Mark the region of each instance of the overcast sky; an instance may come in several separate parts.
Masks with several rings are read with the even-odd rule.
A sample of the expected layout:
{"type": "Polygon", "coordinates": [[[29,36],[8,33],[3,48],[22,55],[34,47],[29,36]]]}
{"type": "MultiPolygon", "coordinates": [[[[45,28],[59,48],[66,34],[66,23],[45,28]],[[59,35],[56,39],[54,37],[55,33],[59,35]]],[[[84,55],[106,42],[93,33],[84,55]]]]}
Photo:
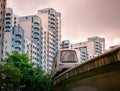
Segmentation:
{"type": "Polygon", "coordinates": [[[120,43],[120,0],[7,0],[7,6],[12,8],[14,11],[14,13],[20,16],[31,15],[37,14],[37,10],[43,9],[46,8],[54,8],[56,11],[61,12],[61,17],[62,17],[61,21],[62,25],[61,26],[62,36],[62,40],[70,40],[71,43],[74,43],[86,41],[88,37],[97,36],[98,36],[102,37],[106,39],[106,48],[108,48],[108,46],[114,45],[120,43]]]}

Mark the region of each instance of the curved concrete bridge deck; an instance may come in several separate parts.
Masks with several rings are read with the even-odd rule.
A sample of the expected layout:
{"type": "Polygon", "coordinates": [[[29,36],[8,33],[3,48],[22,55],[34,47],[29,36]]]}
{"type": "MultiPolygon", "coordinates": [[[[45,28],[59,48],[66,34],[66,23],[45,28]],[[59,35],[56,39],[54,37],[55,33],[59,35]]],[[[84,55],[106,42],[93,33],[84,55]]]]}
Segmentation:
{"type": "Polygon", "coordinates": [[[53,87],[52,91],[120,91],[120,47],[117,48],[112,50],[96,57],[92,59],[91,59],[84,63],[74,68],[70,69],[56,77],[57,78],[53,79],[53,87]]]}

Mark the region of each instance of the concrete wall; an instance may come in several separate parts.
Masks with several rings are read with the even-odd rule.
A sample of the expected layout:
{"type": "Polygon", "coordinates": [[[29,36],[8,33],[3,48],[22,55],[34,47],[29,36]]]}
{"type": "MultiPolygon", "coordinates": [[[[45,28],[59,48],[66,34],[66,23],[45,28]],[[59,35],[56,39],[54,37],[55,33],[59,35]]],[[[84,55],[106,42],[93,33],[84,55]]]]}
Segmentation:
{"type": "Polygon", "coordinates": [[[67,85],[63,84],[65,85],[58,85],[54,87],[52,91],[120,91],[120,69],[112,72],[102,74],[95,76],[94,76],[87,78],[81,80],[66,84],[67,85]]]}
{"type": "Polygon", "coordinates": [[[84,63],[79,65],[80,66],[75,67],[64,72],[59,75],[53,79],[53,90],[51,91],[120,91],[120,47],[114,49],[96,57],[92,59],[91,59],[84,63]]]}

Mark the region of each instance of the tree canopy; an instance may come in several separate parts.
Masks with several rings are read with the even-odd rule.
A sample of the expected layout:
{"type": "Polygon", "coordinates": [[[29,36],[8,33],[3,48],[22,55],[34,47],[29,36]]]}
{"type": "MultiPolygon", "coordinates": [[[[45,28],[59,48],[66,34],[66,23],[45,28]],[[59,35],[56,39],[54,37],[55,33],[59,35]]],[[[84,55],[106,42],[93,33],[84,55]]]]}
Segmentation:
{"type": "Polygon", "coordinates": [[[50,90],[51,82],[51,78],[50,74],[46,73],[45,74],[41,67],[34,67],[34,65],[26,54],[21,54],[18,52],[14,52],[11,56],[9,53],[7,58],[3,60],[2,64],[0,66],[0,83],[1,89],[4,88],[5,90],[6,91],[12,91],[10,90],[11,88],[9,87],[12,87],[13,90],[16,91],[19,89],[21,91],[48,91],[50,90]]]}

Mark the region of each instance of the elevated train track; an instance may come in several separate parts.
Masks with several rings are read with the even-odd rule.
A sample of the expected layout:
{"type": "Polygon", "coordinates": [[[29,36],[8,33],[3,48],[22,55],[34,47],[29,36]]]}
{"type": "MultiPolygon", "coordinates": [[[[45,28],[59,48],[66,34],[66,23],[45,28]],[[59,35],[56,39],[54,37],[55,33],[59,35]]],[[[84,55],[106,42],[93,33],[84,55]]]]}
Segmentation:
{"type": "MultiPolygon", "coordinates": [[[[99,84],[101,84],[102,82],[101,82],[103,80],[104,83],[103,84],[106,86],[104,89],[105,89],[105,90],[95,90],[95,91],[111,91],[116,88],[116,89],[119,89],[119,91],[120,91],[120,86],[117,85],[117,84],[120,84],[120,47],[116,48],[115,49],[111,50],[110,51],[106,52],[105,53],[91,59],[84,63],[83,63],[76,67],[72,68],[72,69],[70,69],[60,74],[60,75],[53,79],[53,89],[55,89],[55,88],[61,88],[61,87],[64,87],[65,88],[66,87],[66,89],[68,89],[68,87],[70,88],[69,86],[73,86],[73,88],[76,88],[76,86],[74,86],[74,84],[77,84],[78,87],[80,88],[80,86],[82,86],[83,84],[81,83],[83,80],[86,80],[86,82],[84,82],[84,85],[88,85],[87,83],[91,82],[92,85],[92,80],[97,80],[97,79],[95,79],[94,77],[100,76],[99,77],[98,80],[99,82],[97,82],[95,81],[94,85],[93,85],[93,88],[95,86],[95,88],[99,88],[100,86],[102,86],[101,88],[104,87],[102,85],[99,86],[99,84]],[[114,82],[114,83],[111,83],[111,84],[114,84],[112,86],[110,85],[111,88],[113,88],[112,90],[106,90],[106,89],[108,89],[108,86],[107,86],[108,84],[104,84],[105,83],[109,82],[109,80],[113,79],[113,81],[112,82],[114,82]],[[103,80],[105,78],[104,76],[105,76],[106,73],[107,76],[110,76],[106,78],[107,79],[106,82],[104,82],[104,80],[103,80]],[[113,75],[118,75],[118,77],[115,77],[113,78],[113,75]],[[115,81],[114,79],[119,79],[119,80],[117,80],[117,82],[114,82],[115,81]],[[86,80],[86,79],[91,79],[91,80],[86,80]],[[101,81],[99,81],[99,79],[101,79],[101,81]],[[109,78],[108,80],[107,78],[109,78]],[[89,81],[89,82],[87,82],[87,81],[89,81]],[[118,86],[117,88],[116,86],[118,86]],[[78,84],[80,84],[78,85],[78,84]],[[109,77],[110,77],[110,78],[109,77]],[[71,85],[72,84],[72,85],[71,85]]],[[[59,91],[59,90],[56,90],[56,91],[59,91]]],[[[69,90],[66,90],[66,91],[69,91],[69,90]]],[[[117,91],[117,90],[114,90],[114,91],[117,91]]],[[[84,89],[83,91],[85,91],[84,89]]],[[[54,90],[55,91],[55,90],[54,90]]],[[[73,90],[74,91],[74,90],[73,90]]],[[[82,90],[81,90],[82,91],[82,90]]]]}

